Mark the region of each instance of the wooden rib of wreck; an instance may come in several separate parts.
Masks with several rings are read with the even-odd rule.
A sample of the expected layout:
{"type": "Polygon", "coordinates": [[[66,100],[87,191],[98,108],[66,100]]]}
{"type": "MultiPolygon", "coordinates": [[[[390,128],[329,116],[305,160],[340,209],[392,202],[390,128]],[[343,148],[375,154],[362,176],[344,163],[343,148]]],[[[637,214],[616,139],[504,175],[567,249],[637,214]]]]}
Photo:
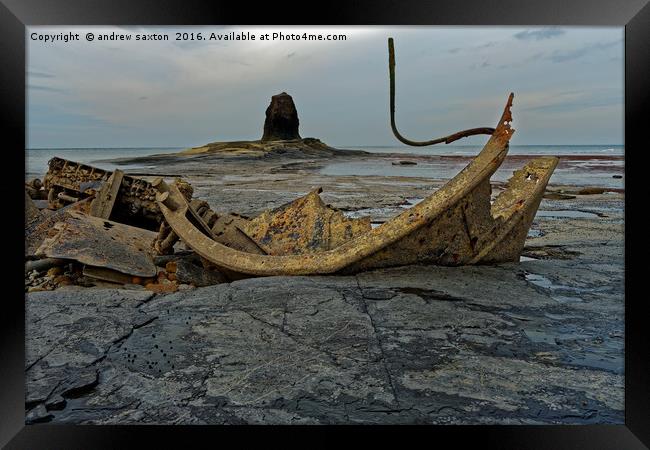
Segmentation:
{"type": "Polygon", "coordinates": [[[189,204],[177,187],[158,179],[152,185],[159,191],[156,200],[165,219],[175,234],[188,246],[205,259],[225,272],[247,276],[296,275],[351,273],[377,268],[417,263],[456,265],[518,261],[529,229],[549,179],[558,162],[556,157],[537,158],[515,173],[502,193],[490,204],[490,178],[504,160],[509,148],[508,143],[514,131],[510,126],[513,94],[510,95],[502,116],[483,149],[465,168],[445,185],[418,204],[376,228],[372,228],[369,221],[346,219],[337,211],[321,204],[317,191],[275,210],[267,212],[255,219],[237,224],[236,228],[257,245],[256,252],[236,247],[217,237],[189,204]]]}

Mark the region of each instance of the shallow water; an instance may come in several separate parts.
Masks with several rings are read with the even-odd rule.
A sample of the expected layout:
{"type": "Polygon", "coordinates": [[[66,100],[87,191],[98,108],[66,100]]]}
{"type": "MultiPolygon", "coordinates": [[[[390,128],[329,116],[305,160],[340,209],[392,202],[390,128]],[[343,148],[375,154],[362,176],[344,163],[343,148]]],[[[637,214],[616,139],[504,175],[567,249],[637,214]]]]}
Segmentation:
{"type": "MultiPolygon", "coordinates": [[[[329,176],[370,176],[393,177],[412,177],[445,180],[451,179],[467,165],[468,161],[444,159],[440,158],[439,160],[419,161],[417,165],[411,165],[405,166],[392,164],[392,159],[384,160],[380,159],[334,163],[325,166],[319,173],[329,176]]],[[[621,166],[624,161],[613,161],[593,160],[588,163],[598,163],[596,168],[590,166],[583,161],[573,163],[568,167],[560,167],[556,168],[549,183],[557,185],[592,186],[620,189],[624,189],[624,178],[613,178],[614,175],[621,175],[621,166]]],[[[492,182],[505,182],[512,176],[513,166],[506,164],[495,172],[491,178],[492,182]]],[[[523,162],[515,168],[523,167],[523,162]]]]}
{"type": "MultiPolygon", "coordinates": [[[[26,178],[41,177],[48,171],[48,161],[53,157],[58,157],[92,165],[105,170],[113,170],[118,167],[117,165],[99,160],[127,157],[146,156],[157,154],[175,153],[183,149],[178,147],[153,147],[149,148],[87,148],[65,149],[27,149],[25,155],[25,162],[26,178]]],[[[134,164],[118,166],[123,169],[144,169],[151,168],[151,165],[138,165],[134,164]]]]}
{"type": "MultiPolygon", "coordinates": [[[[624,155],[624,146],[618,145],[510,145],[509,155],[595,155],[620,156],[624,155]]],[[[472,156],[478,154],[483,145],[443,145],[424,147],[414,147],[403,145],[396,145],[394,146],[340,146],[340,148],[362,150],[373,153],[399,153],[423,155],[461,155],[472,156]]]]}
{"type": "Polygon", "coordinates": [[[591,212],[575,210],[538,210],[535,217],[558,218],[597,218],[600,217],[596,214],[591,212]]]}

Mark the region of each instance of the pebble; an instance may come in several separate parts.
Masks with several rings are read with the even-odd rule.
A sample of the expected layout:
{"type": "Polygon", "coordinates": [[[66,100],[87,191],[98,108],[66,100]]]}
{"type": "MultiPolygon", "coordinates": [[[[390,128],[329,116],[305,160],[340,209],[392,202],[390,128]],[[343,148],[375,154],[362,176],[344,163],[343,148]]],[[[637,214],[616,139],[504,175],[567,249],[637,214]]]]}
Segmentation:
{"type": "Polygon", "coordinates": [[[589,187],[585,188],[584,188],[579,191],[578,192],[579,195],[592,195],[603,194],[606,190],[605,188],[589,187]]]}
{"type": "Polygon", "coordinates": [[[63,268],[58,266],[54,266],[56,267],[51,267],[47,272],[47,276],[51,277],[55,277],[59,275],[63,274],[63,268]]]}
{"type": "Polygon", "coordinates": [[[124,284],[123,287],[124,289],[133,290],[145,290],[145,287],[139,284],[126,283],[128,284],[124,284]]]}
{"type": "Polygon", "coordinates": [[[168,273],[175,273],[177,269],[177,265],[176,261],[170,261],[166,263],[165,268],[168,273]]]}
{"type": "Polygon", "coordinates": [[[44,291],[48,290],[39,286],[32,286],[28,288],[27,292],[38,292],[44,291]]]}

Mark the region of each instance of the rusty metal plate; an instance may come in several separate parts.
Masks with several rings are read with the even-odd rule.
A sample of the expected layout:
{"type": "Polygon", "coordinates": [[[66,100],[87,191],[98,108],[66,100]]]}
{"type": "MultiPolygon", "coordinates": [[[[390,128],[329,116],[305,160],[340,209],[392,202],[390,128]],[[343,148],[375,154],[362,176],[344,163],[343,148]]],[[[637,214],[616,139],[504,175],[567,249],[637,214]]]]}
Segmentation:
{"type": "Polygon", "coordinates": [[[25,236],[25,257],[31,257],[35,256],[38,249],[50,232],[56,223],[66,220],[70,211],[80,211],[85,212],[85,209],[89,206],[91,198],[86,199],[59,209],[55,211],[45,209],[38,211],[38,214],[34,214],[32,206],[26,198],[26,213],[25,236]]]}
{"type": "Polygon", "coordinates": [[[120,284],[129,284],[133,283],[133,276],[126,274],[113,270],[101,267],[98,267],[86,265],[83,268],[83,275],[92,278],[104,281],[120,284]]]}
{"type": "Polygon", "coordinates": [[[153,250],[151,246],[156,234],[150,231],[94,217],[75,211],[70,211],[64,221],[56,223],[52,229],[49,237],[45,239],[36,254],[53,258],[72,259],[84,264],[111,269],[130,275],[142,277],[152,277],[156,275],[156,267],[153,261],[153,250]]]}
{"type": "Polygon", "coordinates": [[[249,219],[234,213],[229,213],[218,216],[212,227],[212,231],[216,241],[235,249],[256,254],[265,254],[266,252],[260,247],[258,243],[245,234],[242,230],[250,223],[249,219]]]}
{"type": "Polygon", "coordinates": [[[346,218],[340,211],[325,205],[319,195],[323,189],[319,188],[304,196],[277,208],[263,213],[249,222],[241,225],[240,229],[270,255],[283,255],[311,253],[330,250],[353,238],[371,230],[370,218],[354,219],[346,218]]]}

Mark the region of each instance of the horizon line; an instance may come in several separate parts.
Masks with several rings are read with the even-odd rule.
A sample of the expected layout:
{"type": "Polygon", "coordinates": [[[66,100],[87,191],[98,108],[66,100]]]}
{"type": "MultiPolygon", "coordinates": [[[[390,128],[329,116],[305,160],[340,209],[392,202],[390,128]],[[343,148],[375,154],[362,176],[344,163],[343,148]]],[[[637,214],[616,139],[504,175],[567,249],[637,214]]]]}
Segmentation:
{"type": "MultiPolygon", "coordinates": [[[[26,147],[25,150],[73,150],[102,149],[110,150],[115,149],[153,149],[157,148],[164,149],[201,147],[201,145],[197,146],[132,146],[110,147],[95,147],[91,146],[83,147],[26,147]]],[[[510,146],[530,146],[543,147],[566,146],[570,147],[587,146],[611,146],[624,147],[626,144],[598,143],[599,144],[594,143],[590,144],[514,144],[510,146]]],[[[400,147],[409,148],[409,146],[397,145],[375,144],[369,144],[367,145],[347,145],[332,147],[335,148],[340,147],[341,149],[345,149],[345,147],[358,147],[395,148],[400,147]]],[[[438,148],[459,147],[475,147],[482,144],[466,144],[462,145],[446,144],[441,146],[437,146],[438,148]]],[[[429,147],[437,147],[433,145],[429,147]]]]}

